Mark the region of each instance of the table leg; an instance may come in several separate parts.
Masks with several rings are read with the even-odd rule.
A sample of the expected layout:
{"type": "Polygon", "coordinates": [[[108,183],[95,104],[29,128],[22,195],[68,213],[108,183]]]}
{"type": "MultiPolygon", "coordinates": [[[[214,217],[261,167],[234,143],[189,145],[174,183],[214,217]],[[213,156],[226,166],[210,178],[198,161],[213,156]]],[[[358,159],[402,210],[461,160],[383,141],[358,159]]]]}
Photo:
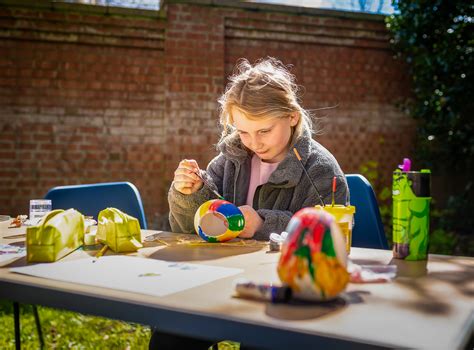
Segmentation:
{"type": "Polygon", "coordinates": [[[32,305],[33,309],[34,316],[38,334],[40,345],[40,349],[43,349],[44,347],[44,342],[42,330],[39,315],[38,310],[36,305],[32,305]]]}
{"type": "Polygon", "coordinates": [[[15,340],[15,346],[16,350],[20,350],[21,349],[20,336],[20,315],[19,304],[18,302],[14,302],[13,304],[14,312],[14,320],[15,340]]]}

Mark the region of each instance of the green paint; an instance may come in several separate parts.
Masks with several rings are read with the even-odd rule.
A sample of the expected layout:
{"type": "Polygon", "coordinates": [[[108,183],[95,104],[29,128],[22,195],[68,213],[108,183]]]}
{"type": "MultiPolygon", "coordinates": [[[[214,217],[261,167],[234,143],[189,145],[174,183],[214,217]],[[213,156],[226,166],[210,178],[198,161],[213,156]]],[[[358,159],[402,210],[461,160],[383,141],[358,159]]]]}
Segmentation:
{"type": "Polygon", "coordinates": [[[298,245],[298,249],[295,251],[295,255],[302,258],[307,260],[308,264],[309,273],[312,280],[315,281],[315,272],[314,267],[312,263],[311,253],[310,249],[308,245],[303,244],[304,239],[307,234],[310,234],[310,230],[308,228],[304,228],[301,233],[299,238],[298,245]]]}
{"type": "Polygon", "coordinates": [[[232,231],[242,231],[245,225],[245,221],[243,216],[239,214],[240,215],[234,215],[227,217],[228,224],[228,228],[232,231]]]}
{"type": "Polygon", "coordinates": [[[143,273],[138,275],[138,277],[156,277],[161,275],[158,273],[148,272],[150,273],[143,273]]]}
{"type": "Polygon", "coordinates": [[[323,234],[322,249],[321,247],[322,252],[326,254],[329,257],[336,257],[336,252],[335,254],[334,246],[331,234],[330,234],[329,230],[330,229],[326,230],[325,231],[323,234]]]}

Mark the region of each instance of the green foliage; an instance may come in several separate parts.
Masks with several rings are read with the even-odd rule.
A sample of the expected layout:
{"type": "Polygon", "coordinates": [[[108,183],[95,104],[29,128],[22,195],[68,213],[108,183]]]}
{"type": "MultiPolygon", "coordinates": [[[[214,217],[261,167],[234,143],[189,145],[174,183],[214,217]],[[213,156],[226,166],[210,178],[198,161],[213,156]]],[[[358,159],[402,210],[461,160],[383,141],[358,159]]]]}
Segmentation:
{"type": "Polygon", "coordinates": [[[214,349],[217,347],[217,350],[239,350],[240,348],[240,343],[232,341],[226,340],[227,341],[222,341],[216,344],[217,346],[213,346],[212,349],[214,349]]]}
{"type": "MultiPolygon", "coordinates": [[[[431,228],[430,232],[429,243],[429,249],[430,253],[434,253],[448,255],[453,255],[459,240],[458,236],[456,233],[449,231],[443,228],[437,228],[436,222],[443,219],[444,216],[448,214],[446,210],[438,210],[434,209],[436,210],[431,210],[431,226],[436,228],[431,228]]],[[[432,207],[436,205],[435,203],[432,203],[432,207]]]]}
{"type": "MultiPolygon", "coordinates": [[[[38,307],[42,326],[46,349],[56,348],[61,349],[147,349],[151,333],[149,327],[98,317],[88,316],[76,313],[42,307],[38,307]]],[[[15,349],[12,302],[0,300],[0,349],[15,349]]],[[[21,305],[21,340],[23,349],[39,349],[39,343],[31,305],[21,305]]]]}
{"type": "MultiPolygon", "coordinates": [[[[437,209],[438,205],[434,198],[431,204],[430,223],[429,253],[437,254],[474,256],[474,241],[467,235],[459,234],[465,226],[466,221],[471,229],[473,224],[472,214],[468,215],[465,208],[469,208],[461,196],[455,197],[452,196],[448,201],[448,209],[437,209]],[[465,222],[460,222],[455,219],[460,214],[465,216],[465,222]]],[[[372,186],[376,195],[382,222],[384,226],[385,235],[390,246],[392,243],[392,218],[393,212],[391,187],[385,186],[381,179],[378,161],[368,161],[360,166],[359,172],[368,179],[372,186]]]]}
{"type": "Polygon", "coordinates": [[[393,3],[400,13],[387,17],[387,24],[393,35],[392,41],[397,51],[397,58],[406,60],[413,80],[414,99],[407,105],[413,117],[418,120],[418,157],[423,166],[436,170],[440,169],[463,170],[473,168],[474,160],[474,95],[474,58],[473,54],[474,36],[474,24],[472,0],[436,0],[432,1],[420,0],[400,0],[393,3]]]}
{"type": "Polygon", "coordinates": [[[412,78],[413,96],[406,102],[404,107],[417,122],[416,158],[417,168],[428,168],[442,180],[452,192],[445,202],[438,201],[433,207],[442,209],[432,211],[432,229],[433,235],[430,252],[448,252],[472,254],[472,235],[474,204],[473,183],[474,163],[474,7],[470,0],[399,0],[393,2],[397,12],[387,18],[386,23],[392,34],[392,42],[397,52],[395,57],[406,62],[412,78]],[[453,174],[464,176],[460,184],[453,184],[453,174]]]}
{"type": "MultiPolygon", "coordinates": [[[[151,335],[150,327],[99,317],[89,316],[77,313],[43,307],[38,307],[46,349],[74,349],[79,350],[94,349],[148,349],[148,345],[151,335]]],[[[15,349],[13,314],[13,302],[0,299],[0,349],[15,349]]],[[[22,349],[39,349],[40,345],[31,305],[20,305],[21,338],[22,349]]],[[[227,350],[240,350],[240,344],[229,340],[225,340],[213,345],[210,349],[227,350]]]]}
{"type": "Polygon", "coordinates": [[[441,209],[437,209],[438,205],[433,199],[431,217],[432,237],[430,237],[430,252],[451,255],[457,255],[474,256],[474,241],[471,237],[474,220],[472,213],[472,204],[468,196],[470,189],[459,195],[448,197],[446,208],[441,209]]]}
{"type": "Polygon", "coordinates": [[[458,238],[455,234],[445,231],[441,229],[437,229],[432,231],[430,235],[430,239],[429,243],[430,247],[430,252],[435,252],[441,254],[449,255],[453,254],[455,248],[458,240],[458,238]]]}
{"type": "Polygon", "coordinates": [[[368,161],[361,165],[358,172],[365,177],[366,177],[372,186],[376,195],[382,222],[387,240],[390,247],[392,242],[392,194],[391,187],[389,187],[384,184],[380,175],[379,164],[375,161],[368,161]]]}

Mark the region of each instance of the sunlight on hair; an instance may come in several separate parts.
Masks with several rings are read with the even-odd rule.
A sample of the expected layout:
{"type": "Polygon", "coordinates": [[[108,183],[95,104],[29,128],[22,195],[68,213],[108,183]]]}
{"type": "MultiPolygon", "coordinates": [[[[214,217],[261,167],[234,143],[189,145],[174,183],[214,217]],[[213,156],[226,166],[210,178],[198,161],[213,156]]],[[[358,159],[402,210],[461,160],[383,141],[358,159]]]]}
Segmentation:
{"type": "Polygon", "coordinates": [[[302,135],[303,131],[313,132],[311,116],[309,112],[302,108],[298,99],[298,88],[295,77],[281,61],[271,57],[257,61],[253,66],[247,59],[241,59],[237,64],[227,86],[224,94],[219,98],[220,112],[220,123],[222,127],[222,133],[218,144],[228,144],[234,141],[236,133],[233,127],[232,109],[237,108],[252,120],[271,118],[288,118],[290,114],[296,113],[300,116],[298,124],[294,128],[292,144],[302,135]]]}

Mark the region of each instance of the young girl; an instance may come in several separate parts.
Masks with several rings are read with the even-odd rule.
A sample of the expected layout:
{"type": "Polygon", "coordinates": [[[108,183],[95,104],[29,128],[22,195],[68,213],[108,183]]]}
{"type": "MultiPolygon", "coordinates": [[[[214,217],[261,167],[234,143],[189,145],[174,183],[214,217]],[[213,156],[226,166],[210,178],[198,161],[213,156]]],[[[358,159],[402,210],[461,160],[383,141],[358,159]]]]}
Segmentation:
{"type": "Polygon", "coordinates": [[[323,203],[330,204],[333,178],[337,178],[336,204],[347,204],[349,195],[345,176],[333,155],[321,145],[312,139],[312,124],[309,114],[300,105],[297,99],[297,88],[294,78],[282,63],[273,58],[268,58],[251,65],[246,59],[240,62],[223,95],[220,99],[220,120],[223,130],[217,147],[220,152],[209,164],[205,173],[195,160],[182,160],[175,172],[174,179],[168,194],[172,232],[194,233],[193,218],[198,207],[207,200],[217,198],[213,191],[219,192],[227,200],[240,207],[245,219],[245,226],[239,237],[267,240],[272,232],[280,233],[284,231],[292,215],[301,208],[323,203]],[[302,168],[302,164],[316,186],[316,190],[302,168]],[[292,149],[295,148],[301,157],[301,164],[292,149]],[[205,185],[197,173],[207,180],[205,185]]]}

